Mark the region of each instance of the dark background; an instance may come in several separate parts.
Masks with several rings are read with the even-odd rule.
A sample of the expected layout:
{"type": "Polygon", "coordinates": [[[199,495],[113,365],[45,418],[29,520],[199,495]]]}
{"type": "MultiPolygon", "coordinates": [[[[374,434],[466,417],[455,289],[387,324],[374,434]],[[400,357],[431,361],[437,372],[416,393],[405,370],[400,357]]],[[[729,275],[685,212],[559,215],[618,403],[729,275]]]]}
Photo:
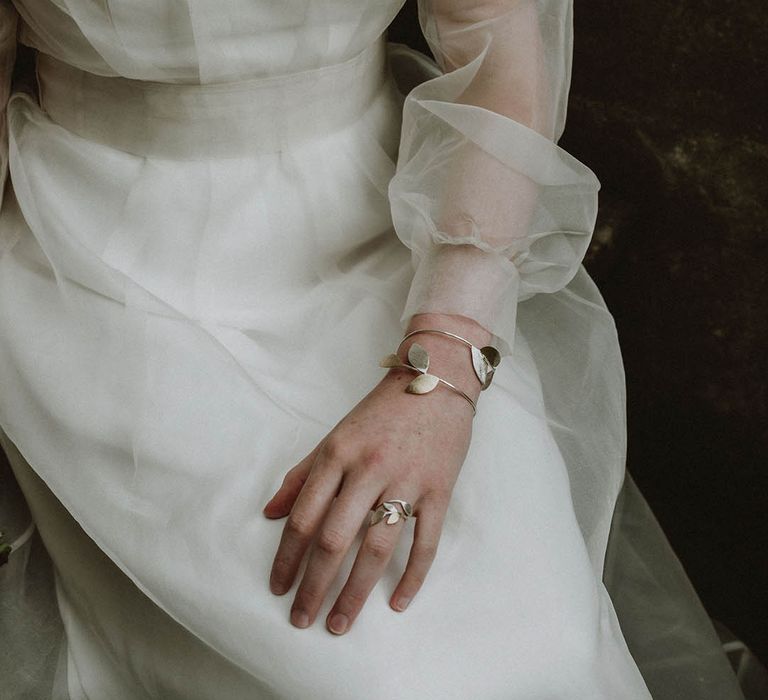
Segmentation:
{"type": "MultiPolygon", "coordinates": [[[[765,348],[768,337],[768,118],[768,4],[763,0],[594,0],[574,3],[574,58],[567,127],[559,145],[590,167],[601,181],[600,209],[592,245],[585,262],[616,319],[627,375],[629,448],[628,467],[656,515],[711,616],[726,625],[764,661],[768,659],[768,361],[765,348]]],[[[389,38],[428,52],[417,22],[415,2],[408,2],[390,29],[389,38]]]]}

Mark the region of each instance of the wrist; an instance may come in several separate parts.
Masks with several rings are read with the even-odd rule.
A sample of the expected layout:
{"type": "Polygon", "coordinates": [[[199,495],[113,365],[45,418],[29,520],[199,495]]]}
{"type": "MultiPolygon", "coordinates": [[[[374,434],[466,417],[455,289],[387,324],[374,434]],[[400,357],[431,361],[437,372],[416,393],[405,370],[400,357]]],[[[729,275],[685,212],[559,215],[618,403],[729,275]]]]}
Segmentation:
{"type": "MultiPolygon", "coordinates": [[[[408,350],[415,341],[429,353],[429,372],[449,382],[464,392],[476,403],[481,390],[481,384],[473,368],[470,348],[458,339],[436,333],[418,333],[403,341],[398,352],[401,361],[408,363],[408,350]]],[[[415,330],[434,329],[453,333],[467,340],[477,347],[482,347],[490,343],[492,334],[474,320],[460,315],[433,313],[414,314],[409,323],[405,335],[415,330]]]]}
{"type": "MultiPolygon", "coordinates": [[[[435,313],[415,313],[411,318],[406,329],[406,334],[414,330],[430,328],[442,330],[454,333],[466,339],[476,346],[481,347],[489,344],[492,339],[492,334],[475,320],[459,314],[435,313]]],[[[454,345],[463,345],[457,340],[434,334],[417,334],[423,339],[429,337],[442,339],[454,345]]]]}

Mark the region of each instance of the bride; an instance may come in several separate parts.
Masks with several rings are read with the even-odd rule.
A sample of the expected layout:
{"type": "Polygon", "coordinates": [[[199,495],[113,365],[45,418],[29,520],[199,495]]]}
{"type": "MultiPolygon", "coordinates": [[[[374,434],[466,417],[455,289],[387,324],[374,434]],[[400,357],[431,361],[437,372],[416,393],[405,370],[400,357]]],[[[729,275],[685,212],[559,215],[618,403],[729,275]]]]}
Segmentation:
{"type": "MultiPolygon", "coordinates": [[[[564,127],[571,68],[572,4],[567,0],[419,0],[419,20],[436,62],[386,40],[386,30],[404,0],[177,0],[95,3],[78,0],[1,0],[2,174],[8,173],[0,218],[0,438],[55,570],[56,603],[65,632],[52,698],[138,698],[649,698],[657,677],[632,656],[603,579],[609,530],[624,479],[625,405],[623,368],[613,319],[581,262],[594,228],[599,182],[593,171],[556,145],[564,127]],[[15,54],[25,46],[35,50],[33,89],[10,85],[15,54]]],[[[724,656],[710,643],[707,670],[665,687],[677,697],[741,698],[724,656]]],[[[638,593],[625,629],[642,628],[657,601],[638,593]]],[[[690,657],[673,650],[668,662],[689,669],[690,657]]],[[[27,689],[20,679],[8,691],[21,698],[27,689]]]]}

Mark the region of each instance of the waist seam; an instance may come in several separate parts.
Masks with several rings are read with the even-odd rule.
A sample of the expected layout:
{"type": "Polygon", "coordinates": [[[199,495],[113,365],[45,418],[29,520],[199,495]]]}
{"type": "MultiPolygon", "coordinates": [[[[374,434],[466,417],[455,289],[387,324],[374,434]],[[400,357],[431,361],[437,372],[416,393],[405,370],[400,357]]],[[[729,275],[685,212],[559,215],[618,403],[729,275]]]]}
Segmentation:
{"type": "Polygon", "coordinates": [[[388,77],[386,42],[383,34],[377,40],[348,60],[301,71],[218,83],[166,83],[90,73],[46,54],[37,53],[38,104],[52,121],[79,136],[134,154],[184,157],[236,155],[240,151],[275,151],[313,136],[328,134],[360,118],[379,93],[388,77]]]}

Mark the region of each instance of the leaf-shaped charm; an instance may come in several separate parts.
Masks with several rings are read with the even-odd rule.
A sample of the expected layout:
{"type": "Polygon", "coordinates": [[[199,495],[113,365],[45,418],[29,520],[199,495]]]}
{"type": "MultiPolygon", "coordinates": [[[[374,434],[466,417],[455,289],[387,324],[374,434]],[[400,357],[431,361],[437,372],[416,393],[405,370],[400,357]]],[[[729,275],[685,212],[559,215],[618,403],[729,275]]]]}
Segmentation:
{"type": "Polygon", "coordinates": [[[479,350],[482,354],[486,365],[486,375],[483,384],[482,389],[487,389],[492,380],[496,367],[499,365],[501,357],[499,352],[494,346],[485,346],[479,350]]]}
{"type": "Polygon", "coordinates": [[[476,375],[482,385],[485,385],[489,366],[489,364],[485,356],[480,349],[473,345],[471,349],[472,361],[473,368],[476,375]]]}
{"type": "Polygon", "coordinates": [[[397,354],[393,353],[386,356],[379,361],[379,366],[384,367],[394,367],[398,366],[402,364],[400,359],[397,354]]]}
{"type": "Polygon", "coordinates": [[[481,351],[488,361],[491,366],[495,369],[499,365],[501,357],[499,351],[495,347],[491,346],[484,346],[481,351]]]}
{"type": "Polygon", "coordinates": [[[408,358],[412,366],[424,372],[428,371],[429,363],[429,356],[427,350],[415,342],[409,347],[408,354],[408,358]]]}
{"type": "Polygon", "coordinates": [[[412,516],[412,505],[407,502],[403,500],[399,499],[392,499],[392,501],[400,504],[403,510],[403,513],[407,516],[412,516]]]}
{"type": "Polygon", "coordinates": [[[397,522],[400,518],[400,514],[397,512],[393,512],[387,516],[387,524],[393,524],[397,522]]]}
{"type": "Polygon", "coordinates": [[[388,502],[384,502],[383,505],[387,513],[397,513],[397,509],[396,508],[392,503],[388,502]]]}
{"type": "Polygon", "coordinates": [[[380,510],[376,510],[372,515],[369,522],[371,526],[376,524],[381,521],[384,517],[385,513],[380,510]]]}
{"type": "Polygon", "coordinates": [[[433,390],[439,384],[439,379],[437,376],[428,374],[422,374],[414,379],[407,385],[406,392],[414,394],[424,394],[433,390]]]}

